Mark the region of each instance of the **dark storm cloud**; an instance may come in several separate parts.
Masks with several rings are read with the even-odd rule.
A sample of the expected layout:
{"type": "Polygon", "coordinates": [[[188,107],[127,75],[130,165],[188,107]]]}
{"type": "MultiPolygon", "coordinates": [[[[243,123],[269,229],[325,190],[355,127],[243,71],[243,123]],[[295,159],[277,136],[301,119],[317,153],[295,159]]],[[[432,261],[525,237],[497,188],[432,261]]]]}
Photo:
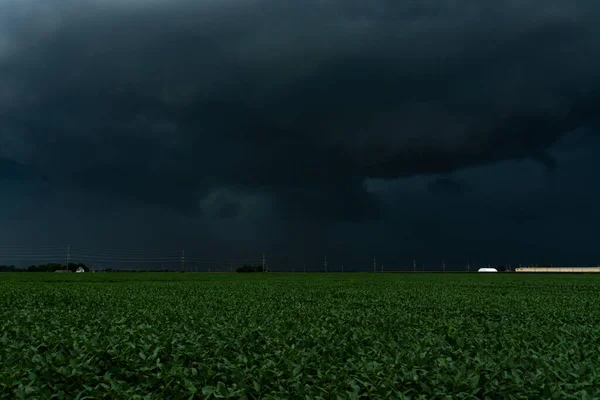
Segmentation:
{"type": "MultiPolygon", "coordinates": [[[[13,153],[21,164],[44,170],[55,183],[118,194],[139,203],[160,205],[196,216],[199,201],[224,188],[271,194],[281,209],[322,219],[370,220],[384,214],[375,196],[364,188],[364,178],[392,178],[452,172],[465,167],[533,156],[551,168],[555,164],[543,151],[567,131],[597,119],[600,89],[600,35],[596,27],[600,6],[594,1],[535,0],[497,3],[433,0],[415,3],[392,1],[291,1],[250,0],[149,2],[87,1],[23,2],[0,0],[0,139],[21,131],[22,144],[13,153]]],[[[241,210],[232,205],[223,215],[234,216],[241,210]]],[[[16,161],[3,152],[6,162],[16,161]]]]}
{"type": "Polygon", "coordinates": [[[240,212],[242,208],[241,204],[237,201],[233,200],[230,196],[219,194],[211,203],[209,209],[217,216],[224,219],[235,218],[240,212]]]}
{"type": "Polygon", "coordinates": [[[0,180],[8,180],[25,181],[34,180],[45,181],[46,177],[39,171],[32,167],[28,165],[24,165],[12,160],[0,159],[0,180]]]}
{"type": "Polygon", "coordinates": [[[430,181],[428,185],[428,189],[435,194],[459,194],[467,192],[472,188],[466,183],[454,178],[446,176],[441,177],[437,177],[430,181]]]}
{"type": "Polygon", "coordinates": [[[554,171],[557,167],[557,163],[555,159],[547,153],[545,152],[538,152],[533,155],[534,159],[538,161],[544,165],[549,171],[554,171]]]}

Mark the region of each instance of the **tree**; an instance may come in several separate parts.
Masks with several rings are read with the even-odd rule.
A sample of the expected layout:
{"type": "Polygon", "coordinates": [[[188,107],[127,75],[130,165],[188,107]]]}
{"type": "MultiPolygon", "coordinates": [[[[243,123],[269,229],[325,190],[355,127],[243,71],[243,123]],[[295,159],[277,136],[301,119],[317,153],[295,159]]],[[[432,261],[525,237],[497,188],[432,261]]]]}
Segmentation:
{"type": "Polygon", "coordinates": [[[81,263],[69,263],[68,267],[67,269],[72,272],[76,272],[79,267],[83,268],[85,272],[89,272],[89,269],[85,264],[81,263]]]}
{"type": "Polygon", "coordinates": [[[255,266],[245,265],[236,269],[236,272],[241,273],[259,272],[263,272],[263,268],[262,265],[255,266]]]}
{"type": "Polygon", "coordinates": [[[67,270],[74,272],[80,267],[84,268],[87,273],[89,269],[85,264],[79,263],[69,263],[68,267],[59,263],[47,263],[49,264],[31,265],[27,268],[27,272],[54,272],[60,270],[67,270]]]}

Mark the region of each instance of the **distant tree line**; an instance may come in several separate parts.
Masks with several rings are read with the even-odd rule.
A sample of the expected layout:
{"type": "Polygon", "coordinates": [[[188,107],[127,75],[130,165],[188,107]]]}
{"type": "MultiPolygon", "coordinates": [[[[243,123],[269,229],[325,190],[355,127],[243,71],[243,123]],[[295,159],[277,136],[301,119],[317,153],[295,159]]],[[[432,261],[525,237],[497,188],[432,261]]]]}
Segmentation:
{"type": "Polygon", "coordinates": [[[241,267],[236,268],[236,272],[241,273],[262,272],[263,272],[263,268],[262,265],[254,266],[249,265],[245,265],[241,267]]]}
{"type": "Polygon", "coordinates": [[[58,270],[68,270],[74,273],[78,268],[82,267],[86,273],[90,270],[85,264],[79,263],[69,263],[68,266],[64,264],[56,263],[49,263],[47,264],[35,265],[31,265],[27,268],[27,272],[54,272],[58,270]]]}
{"type": "Polygon", "coordinates": [[[31,265],[24,269],[17,268],[13,265],[0,265],[0,272],[54,272],[58,270],[68,270],[74,273],[78,268],[82,267],[86,273],[90,270],[85,264],[81,263],[69,263],[68,266],[66,264],[54,263],[46,263],[48,264],[31,265]]]}

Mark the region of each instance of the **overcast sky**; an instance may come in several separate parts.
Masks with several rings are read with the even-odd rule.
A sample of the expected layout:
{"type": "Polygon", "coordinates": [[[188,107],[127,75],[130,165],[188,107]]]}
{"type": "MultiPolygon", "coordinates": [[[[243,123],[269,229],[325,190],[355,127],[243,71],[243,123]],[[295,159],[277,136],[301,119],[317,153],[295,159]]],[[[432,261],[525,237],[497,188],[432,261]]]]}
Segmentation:
{"type": "Polygon", "coordinates": [[[0,245],[39,246],[68,244],[88,249],[136,249],[140,251],[177,252],[183,249],[204,258],[259,257],[264,252],[273,259],[313,262],[327,255],[331,263],[367,263],[375,255],[391,265],[421,260],[432,263],[451,262],[589,264],[600,263],[598,240],[600,185],[598,178],[600,83],[600,2],[593,0],[512,0],[499,2],[456,0],[399,1],[395,0],[0,0],[0,245]]]}

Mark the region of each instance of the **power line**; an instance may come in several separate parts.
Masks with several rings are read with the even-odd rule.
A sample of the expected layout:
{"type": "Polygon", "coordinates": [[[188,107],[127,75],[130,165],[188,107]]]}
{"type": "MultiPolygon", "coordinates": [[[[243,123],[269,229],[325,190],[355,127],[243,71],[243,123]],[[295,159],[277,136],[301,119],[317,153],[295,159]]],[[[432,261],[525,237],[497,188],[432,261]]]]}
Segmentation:
{"type": "Polygon", "coordinates": [[[78,251],[87,253],[106,254],[128,254],[144,256],[150,256],[173,255],[180,255],[180,250],[179,252],[175,251],[169,251],[153,252],[132,250],[132,251],[109,250],[99,249],[95,249],[85,248],[74,246],[78,251]]]}
{"type": "Polygon", "coordinates": [[[27,253],[29,254],[21,253],[1,253],[0,251],[0,257],[9,258],[30,258],[57,257],[61,257],[64,259],[66,253],[64,251],[61,253],[27,253]]]}
{"type": "Polygon", "coordinates": [[[92,248],[84,246],[81,247],[77,246],[78,250],[86,252],[107,253],[120,253],[135,254],[154,255],[158,255],[167,253],[170,254],[178,254],[174,251],[151,251],[139,249],[121,249],[111,248],[92,248]]]}
{"type": "Polygon", "coordinates": [[[10,250],[0,249],[0,254],[8,254],[6,255],[15,254],[29,255],[31,254],[35,255],[36,254],[62,254],[64,255],[66,253],[64,248],[60,250],[40,249],[18,249],[10,250]]]}
{"type": "MultiPolygon", "coordinates": [[[[20,245],[0,244],[0,250],[3,249],[31,249],[31,247],[30,246],[20,245]]],[[[42,245],[34,247],[37,249],[60,249],[64,250],[64,248],[68,245],[42,245]]]]}

